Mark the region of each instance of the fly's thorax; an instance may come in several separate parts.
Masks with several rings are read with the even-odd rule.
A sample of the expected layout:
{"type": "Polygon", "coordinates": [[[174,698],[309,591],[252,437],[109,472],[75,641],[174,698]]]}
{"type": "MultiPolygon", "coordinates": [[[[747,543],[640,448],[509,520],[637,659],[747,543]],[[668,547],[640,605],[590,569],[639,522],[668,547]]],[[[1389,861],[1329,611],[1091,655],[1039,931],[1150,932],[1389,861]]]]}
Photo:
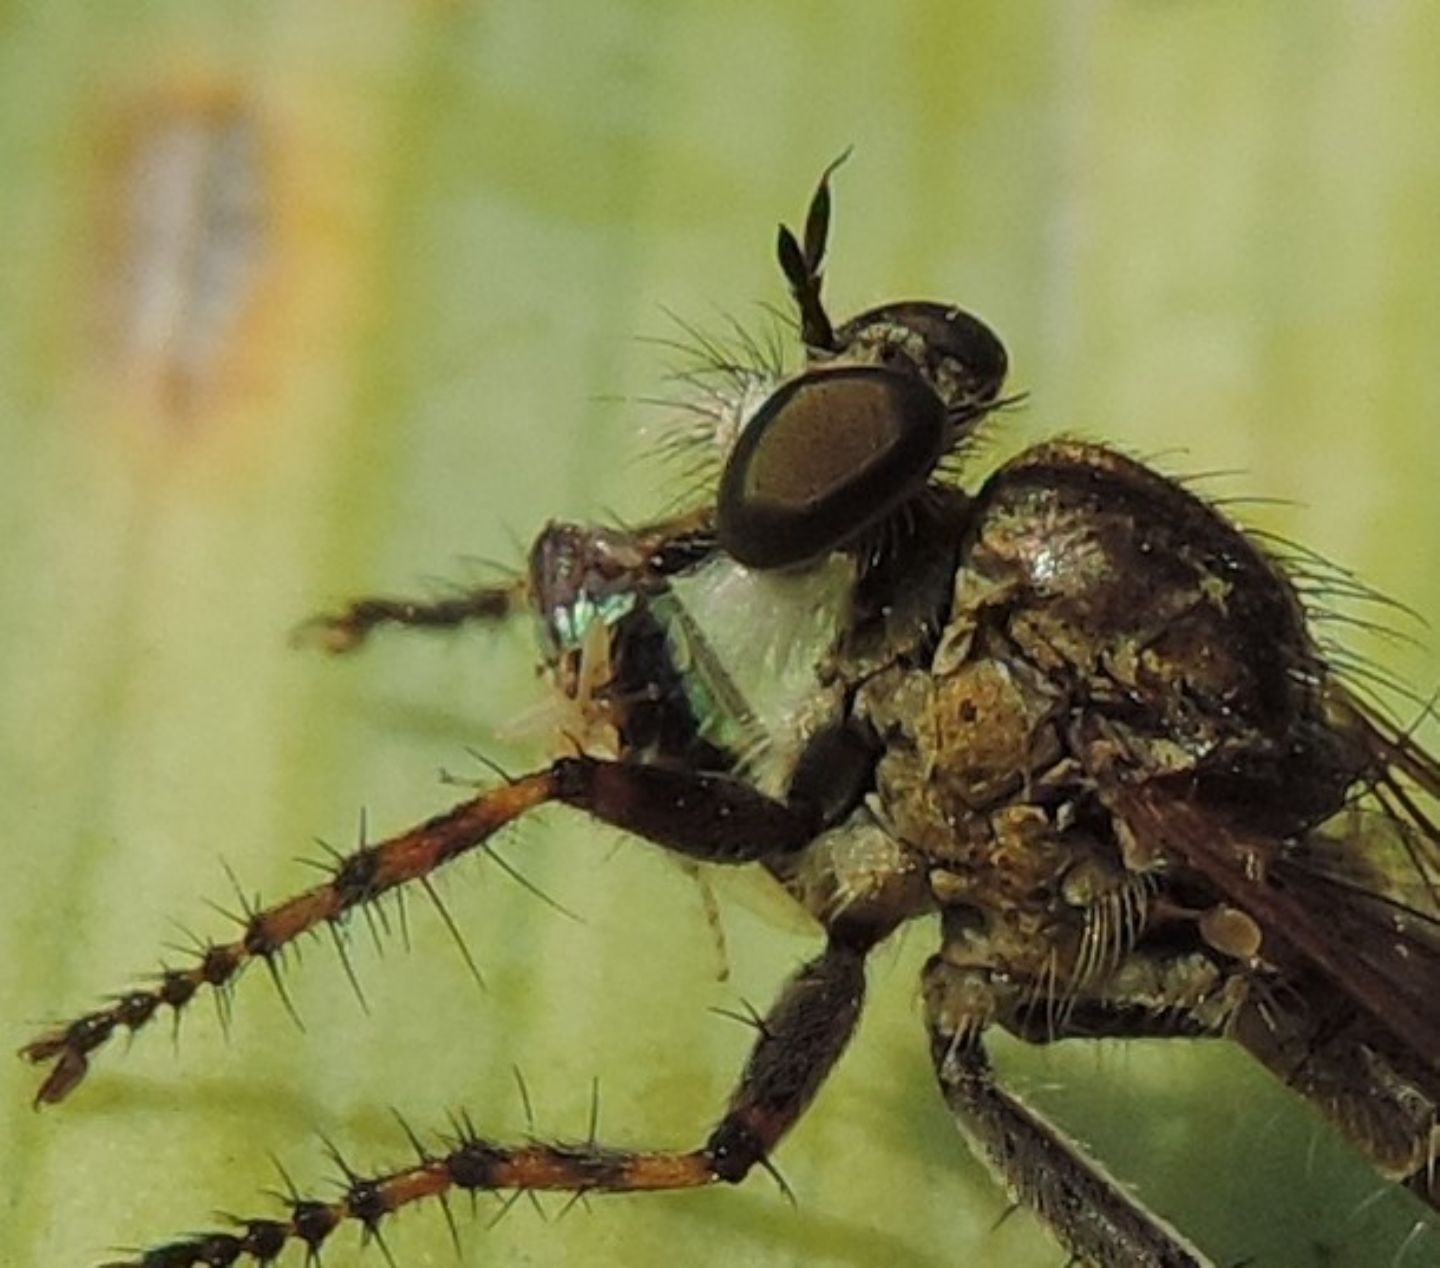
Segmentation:
{"type": "Polygon", "coordinates": [[[875,811],[892,834],[915,857],[924,875],[928,901],[957,926],[947,935],[958,957],[975,964],[1004,962],[1019,972],[1041,972],[1055,954],[1063,964],[1073,961],[1084,929],[1084,904],[1066,893],[1065,877],[1098,856],[1120,871],[1114,849],[1071,822],[1075,770],[1062,756],[1047,696],[991,660],[943,676],[914,670],[878,678],[863,691],[859,708],[887,740],[876,770],[875,811]]]}
{"type": "Polygon", "coordinates": [[[986,657],[969,661],[944,672],[897,668],[870,679],[857,696],[857,712],[885,741],[877,769],[877,790],[887,817],[904,836],[936,861],[972,860],[988,852],[993,838],[990,817],[1048,778],[1064,754],[1057,725],[1057,695],[1044,678],[1028,667],[986,657]]]}
{"type": "MultiPolygon", "coordinates": [[[[1291,802],[1291,831],[1338,807],[1356,775],[1339,754],[1322,753],[1333,730],[1323,718],[1328,672],[1307,631],[1303,606],[1284,572],[1252,540],[1187,489],[1120,455],[1093,445],[1064,441],[1031,449],[996,472],[977,496],[964,560],[957,572],[951,622],[937,660],[959,665],[984,645],[1005,647],[1009,663],[1031,665],[1084,710],[1086,725],[1068,738],[1074,756],[1092,769],[1160,775],[1196,775],[1220,799],[1291,802]]],[[[1286,807],[1271,828],[1285,829],[1286,807]]]]}

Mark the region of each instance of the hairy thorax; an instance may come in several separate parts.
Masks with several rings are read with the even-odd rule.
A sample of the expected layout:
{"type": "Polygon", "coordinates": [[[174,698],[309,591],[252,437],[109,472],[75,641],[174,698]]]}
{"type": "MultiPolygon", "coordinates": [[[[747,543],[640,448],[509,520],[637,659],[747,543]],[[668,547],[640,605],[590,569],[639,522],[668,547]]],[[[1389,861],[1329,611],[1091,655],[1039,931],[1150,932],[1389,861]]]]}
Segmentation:
{"type": "Polygon", "coordinates": [[[1127,781],[1174,779],[1188,797],[1281,832],[1297,831],[1337,809],[1356,771],[1324,722],[1324,685],[1291,586],[1261,552],[1202,502],[1130,460],[1098,447],[1065,441],[1032,449],[996,472],[966,509],[943,625],[924,658],[903,656],[866,678],[855,696],[854,711],[880,738],[874,813],[925,874],[930,900],[946,914],[947,958],[960,965],[1005,963],[1018,978],[1094,973],[1097,912],[1126,912],[1124,933],[1106,930],[1106,955],[1114,961],[1179,910],[1202,920],[1204,899],[1117,825],[1099,791],[1127,781]]]}

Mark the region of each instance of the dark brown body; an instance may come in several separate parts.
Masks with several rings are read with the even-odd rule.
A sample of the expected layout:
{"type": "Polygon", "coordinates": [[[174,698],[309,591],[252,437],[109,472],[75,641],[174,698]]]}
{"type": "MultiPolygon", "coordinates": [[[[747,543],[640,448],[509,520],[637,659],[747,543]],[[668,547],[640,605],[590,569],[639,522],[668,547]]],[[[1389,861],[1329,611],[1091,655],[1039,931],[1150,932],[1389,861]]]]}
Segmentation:
{"type": "MultiPolygon", "coordinates": [[[[1252,544],[1187,492],[1137,464],[1099,447],[1063,443],[1031,450],[998,472],[961,514],[955,576],[935,645],[865,680],[858,711],[885,737],[878,784],[886,811],[903,839],[922,850],[931,866],[950,872],[945,891],[959,901],[957,886],[978,885],[970,904],[981,908],[1054,901],[1077,864],[1112,874],[1115,885],[1151,871],[1157,859],[1117,828],[1106,808],[1106,790],[1141,780],[1171,782],[1190,800],[1215,808],[1258,830],[1292,834],[1338,810],[1363,761],[1325,721],[1325,683],[1292,588],[1252,544]]],[[[1030,940],[1031,952],[1048,960],[1051,949],[1030,940]]],[[[1056,926],[1073,923],[1060,904],[1056,926]]]]}
{"type": "Polygon", "coordinates": [[[1294,586],[1252,541],[1183,487],[1101,446],[1062,442],[1031,449],[995,473],[974,498],[950,504],[954,587],[939,586],[944,568],[915,569],[930,591],[910,600],[933,607],[927,624],[910,611],[886,633],[857,631],[831,669],[853,693],[853,713],[880,737],[874,799],[832,837],[862,832],[872,840],[858,873],[837,881],[853,851],[822,837],[819,856],[790,871],[791,883],[823,920],[886,923],[934,907],[943,913],[944,944],[929,973],[926,998],[951,1035],[978,1035],[992,1023],[1036,1042],[1085,1035],[1230,1034],[1322,1107],[1384,1171],[1428,1193],[1439,1082],[1436,1072],[1282,937],[1272,937],[1268,902],[1249,907],[1204,865],[1189,867],[1132,813],[1134,789],[1164,800],[1177,831],[1204,831],[1260,895],[1283,872],[1295,889],[1312,873],[1355,878],[1368,873],[1372,835],[1320,832],[1374,772],[1369,736],[1313,646],[1294,586]],[[888,857],[872,845],[877,829],[894,843],[888,857]]]}
{"type": "Polygon", "coordinates": [[[806,1109],[854,1032],[864,999],[866,953],[911,917],[939,912],[942,937],[922,980],[930,1049],[941,1091],[958,1124],[1016,1200],[1037,1210],[1077,1262],[1195,1268],[1210,1261],[993,1077],[983,1039],[993,1025],[1035,1042],[1098,1036],[1231,1036],[1327,1113],[1380,1169],[1434,1205],[1440,955],[1432,882],[1437,834],[1406,788],[1440,791],[1435,760],[1353,698],[1313,647],[1295,586],[1255,543],[1181,486],[1107,449],[1065,441],[1032,449],[994,473],[973,496],[937,482],[917,507],[914,530],[893,553],[847,570],[824,608],[834,634],[782,726],[751,751],[764,725],[687,603],[678,579],[736,566],[716,553],[705,508],[633,532],[553,523],[536,540],[529,582],[435,605],[367,598],[319,624],[328,646],[347,651],[378,624],[439,625],[494,619],[523,601],[541,623],[547,668],[565,702],[562,746],[568,755],[338,861],[328,880],[278,903],[245,911],[243,935],[33,1040],[23,1054],[50,1068],[37,1100],[50,1104],[71,1095],[108,1039],[229,983],[257,959],[272,967],[289,943],[428,875],[543,803],[560,801],[694,861],[765,866],[824,927],[826,947],[794,975],[766,1016],[725,1111],[701,1146],[685,1151],[634,1151],[589,1142],[500,1144],[467,1128],[435,1149],[412,1137],[420,1161],[366,1178],[349,1171],[344,1193],[329,1202],[294,1196],[283,1214],[159,1245],[127,1263],[142,1268],[269,1262],[292,1240],[315,1251],[349,1221],[373,1230],[399,1207],[454,1191],[675,1189],[738,1181],[767,1158],[806,1109]]]}
{"type": "Polygon", "coordinates": [[[984,1040],[993,1025],[1033,1042],[1100,1036],[1230,1036],[1328,1114],[1378,1167],[1435,1207],[1440,1091],[1440,832],[1423,798],[1440,799],[1440,763],[1341,680],[1313,641],[1293,573],[1185,487],[1105,448],[1070,441],[1038,446],[998,469],[973,495],[953,483],[954,466],[979,422],[1004,406],[1005,348],[983,322],[953,305],[903,300],[834,324],[821,301],[831,165],[814,194],[801,235],[782,227],[776,251],[796,305],[806,361],[798,372],[704,342],[686,443],[719,492],[639,529],[551,523],[534,542],[528,577],[435,601],[359,599],[307,626],[331,651],[351,651],[379,625],[443,628],[529,611],[540,627],[543,665],[557,696],[555,758],[405,830],[336,858],[320,883],[263,908],[240,894],[239,933],[30,1041],[22,1055],[47,1069],[36,1102],[61,1102],[85,1080],[98,1049],[265,964],[287,1004],[278,966],[299,937],[328,927],[349,972],[341,925],[406,886],[421,886],[459,939],[429,877],[538,807],[558,802],[657,845],[692,865],[761,865],[818,920],[825,944],[758,1017],[748,1059],[710,1133],[690,1149],[612,1148],[597,1140],[496,1142],[462,1119],[435,1145],[409,1132],[417,1160],[365,1177],[343,1162],[341,1192],[325,1201],[289,1192],[279,1214],[153,1246],[127,1268],[268,1265],[292,1242],[314,1259],[336,1230],[355,1223],[374,1236],[401,1207],[462,1192],[663,1190],[737,1182],[769,1159],[842,1056],[863,1011],[868,953],[908,919],[939,913],[941,938],[922,981],[931,1060],[946,1106],[1016,1201],[1041,1214],[1074,1261],[1129,1268],[1199,1268],[1207,1259],[993,1075],[984,1040]]]}

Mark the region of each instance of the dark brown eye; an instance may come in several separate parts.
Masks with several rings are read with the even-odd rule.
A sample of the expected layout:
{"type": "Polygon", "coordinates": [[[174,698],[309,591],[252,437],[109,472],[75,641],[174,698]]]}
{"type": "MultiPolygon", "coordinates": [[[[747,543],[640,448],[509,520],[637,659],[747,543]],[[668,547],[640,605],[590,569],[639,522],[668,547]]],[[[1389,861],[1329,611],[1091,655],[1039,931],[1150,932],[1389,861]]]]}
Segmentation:
{"type": "Polygon", "coordinates": [[[884,517],[921,488],[943,452],[950,432],[945,404],[919,376],[876,365],[815,367],[778,388],[745,426],[722,475],[717,505],[717,537],[722,548],[740,563],[762,570],[810,562],[847,542],[884,517]]]}
{"type": "Polygon", "coordinates": [[[906,301],[874,308],[850,320],[836,332],[836,343],[843,355],[904,367],[913,366],[938,393],[949,411],[960,416],[993,403],[1006,377],[1009,362],[1003,344],[984,322],[955,306],[922,301],[906,301]]]}

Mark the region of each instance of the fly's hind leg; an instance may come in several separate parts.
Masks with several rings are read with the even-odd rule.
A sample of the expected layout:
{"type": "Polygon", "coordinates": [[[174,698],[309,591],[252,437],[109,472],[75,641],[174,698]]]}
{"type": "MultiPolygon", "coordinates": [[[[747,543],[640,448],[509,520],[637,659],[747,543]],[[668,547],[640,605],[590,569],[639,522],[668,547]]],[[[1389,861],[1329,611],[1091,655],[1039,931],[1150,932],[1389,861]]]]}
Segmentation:
{"type": "Polygon", "coordinates": [[[540,1142],[506,1145],[480,1138],[466,1123],[442,1148],[430,1149],[412,1135],[417,1161],[367,1178],[346,1168],[342,1195],[330,1201],[295,1196],[279,1217],[237,1220],[232,1231],[195,1234],[155,1247],[118,1268],[176,1268],[273,1262],[291,1242],[304,1244],[309,1262],[339,1227],[354,1223],[366,1237],[378,1237],[388,1215],[427,1197],[445,1204],[451,1194],[502,1191],[558,1191],[576,1194],[688,1189],[741,1180],[757,1165],[768,1168],[768,1156],[807,1108],[852,1036],[863,1003],[865,946],[833,940],[822,953],[799,971],[758,1026],[759,1035],[725,1113],[703,1144],[688,1151],[639,1151],[610,1148],[591,1140],[575,1143],[540,1142]]]}
{"type": "Polygon", "coordinates": [[[924,977],[924,994],[932,1059],[943,1096],[974,1151],[992,1166],[1013,1198],[1041,1215],[1076,1261],[1099,1265],[1133,1264],[1136,1268],[1197,1268],[1210,1262],[1175,1230],[1143,1207],[1057,1127],[997,1083],[982,1043],[982,1033],[999,1006],[987,971],[958,968],[937,956],[928,963],[924,977]]]}
{"type": "Polygon", "coordinates": [[[1237,1014],[1234,1037],[1284,1082],[1319,1108],[1382,1173],[1403,1185],[1433,1209],[1440,1209],[1440,1079],[1431,1065],[1397,1046],[1382,1027],[1315,975],[1296,974],[1286,978],[1237,1014]]]}

